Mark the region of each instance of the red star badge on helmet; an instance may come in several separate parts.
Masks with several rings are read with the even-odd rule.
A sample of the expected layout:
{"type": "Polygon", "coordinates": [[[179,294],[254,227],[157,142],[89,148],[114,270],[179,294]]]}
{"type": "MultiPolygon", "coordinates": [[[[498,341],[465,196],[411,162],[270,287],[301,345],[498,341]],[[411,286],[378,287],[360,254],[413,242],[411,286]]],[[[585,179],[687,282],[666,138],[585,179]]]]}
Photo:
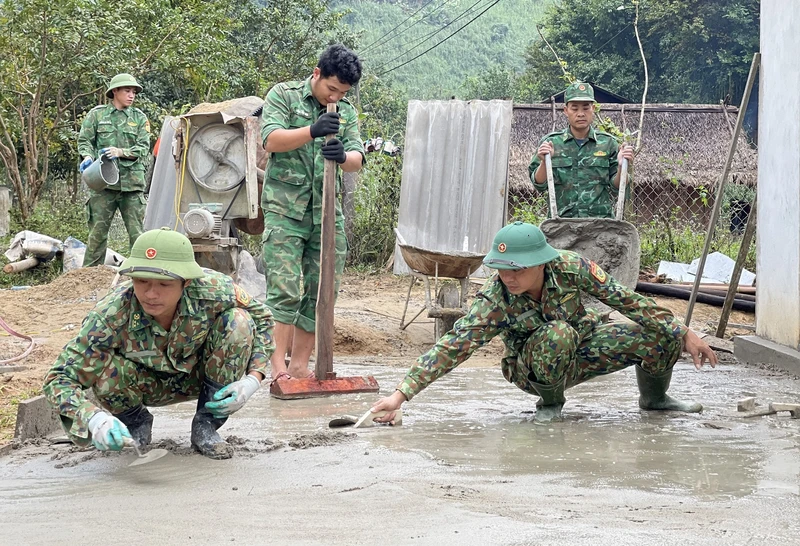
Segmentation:
{"type": "Polygon", "coordinates": [[[151,247],[147,249],[146,248],[145,255],[147,259],[153,259],[156,257],[157,253],[156,249],[151,247]]]}
{"type": "Polygon", "coordinates": [[[586,89],[585,85],[581,84],[580,86],[579,84],[579,90],[584,91],[586,89]]]}
{"type": "Polygon", "coordinates": [[[505,252],[507,247],[505,243],[500,243],[498,246],[498,250],[500,253],[504,253],[505,252]]]}

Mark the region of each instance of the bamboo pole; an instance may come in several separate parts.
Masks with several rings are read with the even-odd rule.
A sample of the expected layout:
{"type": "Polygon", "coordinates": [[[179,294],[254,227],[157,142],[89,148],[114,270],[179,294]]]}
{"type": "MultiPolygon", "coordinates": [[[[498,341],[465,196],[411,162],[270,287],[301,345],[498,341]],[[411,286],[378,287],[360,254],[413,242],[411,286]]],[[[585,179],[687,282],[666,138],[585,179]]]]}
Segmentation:
{"type": "Polygon", "coordinates": [[[760,64],[760,52],[754,54],[747,82],[737,117],[737,121],[722,176],[718,181],[712,215],[708,227],[704,248],[697,268],[695,282],[691,294],[684,323],[689,327],[692,315],[705,264],[718,220],[723,198],[723,191],[726,184],[733,158],[737,147],[738,139],[742,127],[746,109],[760,64]]]}
{"type": "Polygon", "coordinates": [[[723,338],[733,305],[733,301],[736,295],[736,291],[755,230],[756,226],[756,218],[757,194],[753,200],[739,251],[729,283],[728,291],[726,295],[716,333],[716,337],[723,338]]]}

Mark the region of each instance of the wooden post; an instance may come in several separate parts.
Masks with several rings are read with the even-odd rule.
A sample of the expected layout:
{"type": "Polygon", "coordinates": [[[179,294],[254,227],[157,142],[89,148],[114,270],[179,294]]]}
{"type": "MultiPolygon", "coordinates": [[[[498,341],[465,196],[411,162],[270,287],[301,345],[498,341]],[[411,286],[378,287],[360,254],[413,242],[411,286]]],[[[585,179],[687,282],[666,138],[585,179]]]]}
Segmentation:
{"type": "MultiPolygon", "coordinates": [[[[336,162],[331,160],[324,160],[323,190],[322,205],[319,284],[316,308],[316,360],[315,373],[318,380],[333,379],[333,368],[334,309],[335,299],[335,231],[336,227],[335,220],[336,162]]],[[[336,103],[328,103],[326,112],[336,112],[336,103]]],[[[336,135],[327,135],[326,141],[334,137],[336,135]]]]}
{"type": "Polygon", "coordinates": [[[349,172],[342,175],[342,204],[345,226],[345,234],[347,238],[349,247],[352,240],[353,223],[355,215],[355,193],[358,182],[358,173],[354,172],[349,172]]]}
{"type": "Polygon", "coordinates": [[[753,200],[745,230],[742,238],[738,256],[730,279],[728,289],[721,313],[720,319],[716,333],[716,337],[723,338],[737,291],[740,278],[756,227],[756,218],[757,194],[753,200]]]}
{"type": "Polygon", "coordinates": [[[0,236],[5,236],[9,234],[10,226],[10,188],[6,187],[0,186],[0,236]]]}
{"type": "Polygon", "coordinates": [[[695,282],[690,297],[684,323],[688,328],[690,324],[697,295],[702,276],[719,215],[723,198],[723,193],[738,143],[738,139],[743,123],[745,113],[760,64],[760,53],[755,53],[753,57],[749,75],[743,95],[729,151],[722,175],[717,184],[714,204],[711,218],[709,222],[704,248],[700,257],[697,269],[695,282]]]}

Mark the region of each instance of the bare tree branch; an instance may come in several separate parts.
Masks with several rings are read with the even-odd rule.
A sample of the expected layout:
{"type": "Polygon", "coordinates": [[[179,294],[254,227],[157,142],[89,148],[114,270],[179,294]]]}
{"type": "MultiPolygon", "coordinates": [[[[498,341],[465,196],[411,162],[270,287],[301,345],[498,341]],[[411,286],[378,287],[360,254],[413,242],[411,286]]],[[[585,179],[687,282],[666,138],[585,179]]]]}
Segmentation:
{"type": "Polygon", "coordinates": [[[564,64],[554,49],[547,40],[542,33],[540,28],[537,24],[536,27],[537,31],[541,38],[551,51],[555,57],[565,77],[569,77],[569,75],[564,67],[564,64]]]}
{"type": "Polygon", "coordinates": [[[636,37],[643,63],[645,81],[642,99],[642,104],[641,108],[639,126],[635,148],[636,152],[640,151],[641,146],[645,108],[647,93],[648,92],[649,78],[648,67],[638,29],[639,7],[639,0],[633,0],[635,7],[635,17],[633,25],[636,37]]]}

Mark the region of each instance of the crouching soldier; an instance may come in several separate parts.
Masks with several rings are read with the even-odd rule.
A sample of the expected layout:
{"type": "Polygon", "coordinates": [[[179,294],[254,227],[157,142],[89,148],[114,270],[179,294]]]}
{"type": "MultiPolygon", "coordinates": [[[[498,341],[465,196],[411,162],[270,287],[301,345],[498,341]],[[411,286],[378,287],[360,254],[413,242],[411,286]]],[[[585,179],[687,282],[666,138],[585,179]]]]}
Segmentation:
{"type": "Polygon", "coordinates": [[[121,265],[120,273],[132,279],[111,290],[87,316],[77,337],[68,343],[45,378],[43,392],[59,414],[63,425],[71,440],[82,447],[91,443],[99,450],[118,450],[135,440],[141,447],[150,443],[153,417],[147,408],[198,399],[197,409],[191,425],[191,445],[201,453],[213,459],[230,459],[234,450],[216,432],[231,414],[240,409],[258,388],[268,372],[270,357],[274,349],[272,338],[273,322],[270,312],[263,304],[253,299],[227,276],[201,267],[196,263],[190,241],[178,232],[162,229],[145,232],[137,239],[127,260],[121,265]],[[98,406],[85,396],[84,390],[93,389],[98,406]]]}
{"type": "Polygon", "coordinates": [[[713,368],[717,362],[716,355],[708,345],[667,310],[620,284],[595,263],[573,252],[551,248],[539,227],[517,221],[496,233],[492,248],[483,263],[498,272],[487,280],[468,312],[430,351],[420,357],[393,394],[378,401],[371,410],[390,412],[375,421],[388,422],[394,420],[394,411],[431,383],[467,360],[475,350],[499,335],[506,345],[506,356],[500,362],[505,379],[531,395],[538,395],[535,423],[561,421],[566,389],[595,377],[634,366],[639,392],[639,407],[645,410],[701,412],[701,404],[678,401],[667,394],[674,366],[683,349],[689,352],[698,370],[707,359],[713,368]],[[632,321],[604,323],[596,310],[585,308],[580,301],[583,293],[594,296],[632,321]]]}

